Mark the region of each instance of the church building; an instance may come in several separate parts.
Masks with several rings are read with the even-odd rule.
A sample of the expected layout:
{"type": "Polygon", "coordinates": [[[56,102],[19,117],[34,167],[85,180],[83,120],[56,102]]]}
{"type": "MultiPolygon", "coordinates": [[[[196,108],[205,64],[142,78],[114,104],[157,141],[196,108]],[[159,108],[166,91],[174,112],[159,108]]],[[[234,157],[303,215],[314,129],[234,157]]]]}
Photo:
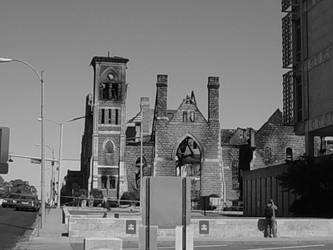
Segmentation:
{"type": "Polygon", "coordinates": [[[91,64],[94,73],[93,94],[87,96],[85,129],[82,141],[81,168],[82,182],[80,186],[89,190],[96,188],[102,190],[104,196],[111,197],[120,197],[124,191],[138,191],[140,187],[140,172],[141,160],[143,165],[143,175],[162,176],[190,176],[192,184],[192,197],[215,195],[221,197],[223,196],[224,175],[220,153],[219,88],[219,77],[208,77],[207,87],[208,91],[208,118],[204,117],[197,105],[197,101],[193,92],[182,100],[177,110],[168,110],[168,75],[157,75],[155,105],[152,109],[148,97],[140,97],[140,111],[133,119],[126,120],[126,72],[128,59],[117,57],[93,57],[91,64]]]}
{"type": "Polygon", "coordinates": [[[282,113],[278,109],[258,131],[251,128],[221,129],[219,117],[219,78],[215,76],[208,77],[207,85],[208,105],[208,117],[204,116],[197,106],[197,101],[193,92],[185,96],[179,103],[178,108],[174,110],[168,109],[168,88],[173,83],[168,83],[168,75],[158,74],[156,80],[156,93],[154,105],[151,106],[149,97],[141,97],[139,111],[135,116],[130,118],[126,118],[126,107],[127,89],[126,74],[128,58],[115,57],[93,57],[91,64],[94,73],[93,92],[86,97],[85,124],[81,152],[81,171],[68,171],[66,178],[66,185],[62,190],[62,196],[72,196],[75,189],[84,189],[88,191],[95,189],[101,190],[104,197],[115,198],[120,198],[124,192],[140,192],[141,176],[188,176],[191,180],[191,196],[193,201],[199,201],[201,196],[208,196],[219,197],[227,206],[232,205],[239,206],[244,198],[242,192],[242,175],[245,171],[277,165],[290,160],[296,160],[303,155],[304,137],[295,135],[291,127],[282,125],[282,113]]]}

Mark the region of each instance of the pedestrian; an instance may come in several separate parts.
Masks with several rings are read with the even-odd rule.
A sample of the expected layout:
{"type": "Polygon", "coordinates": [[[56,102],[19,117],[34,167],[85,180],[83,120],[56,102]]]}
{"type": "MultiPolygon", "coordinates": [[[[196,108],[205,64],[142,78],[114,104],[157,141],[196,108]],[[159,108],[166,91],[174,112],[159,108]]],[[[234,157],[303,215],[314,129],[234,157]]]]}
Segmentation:
{"type": "Polygon", "coordinates": [[[265,237],[277,237],[277,227],[276,216],[277,206],[275,205],[273,200],[271,199],[267,204],[267,205],[264,212],[265,218],[265,237]]]}
{"type": "Polygon", "coordinates": [[[103,215],[103,218],[106,218],[107,216],[107,212],[111,211],[110,210],[109,202],[108,201],[107,197],[103,197],[102,206],[102,207],[106,209],[106,210],[103,215]]]}

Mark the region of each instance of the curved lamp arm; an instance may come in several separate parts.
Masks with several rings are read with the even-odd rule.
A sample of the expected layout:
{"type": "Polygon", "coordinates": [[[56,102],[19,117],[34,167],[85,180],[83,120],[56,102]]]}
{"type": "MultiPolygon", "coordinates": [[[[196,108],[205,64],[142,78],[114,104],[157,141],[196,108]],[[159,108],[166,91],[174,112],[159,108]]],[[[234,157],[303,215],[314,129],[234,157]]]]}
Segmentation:
{"type": "Polygon", "coordinates": [[[5,58],[0,58],[0,63],[17,62],[21,63],[25,65],[31,69],[39,80],[39,81],[43,83],[42,72],[43,72],[42,70],[40,75],[37,70],[29,63],[25,61],[17,59],[5,58]]]}

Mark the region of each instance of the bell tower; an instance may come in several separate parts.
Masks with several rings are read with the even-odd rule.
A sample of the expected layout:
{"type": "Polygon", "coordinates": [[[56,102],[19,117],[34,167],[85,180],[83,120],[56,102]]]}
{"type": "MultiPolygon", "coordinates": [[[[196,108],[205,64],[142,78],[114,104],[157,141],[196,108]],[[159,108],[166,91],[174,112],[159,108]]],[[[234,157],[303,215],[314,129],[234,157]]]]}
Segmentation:
{"type": "Polygon", "coordinates": [[[126,115],[126,93],[127,89],[126,76],[126,72],[128,59],[120,57],[111,57],[92,57],[91,65],[94,71],[93,96],[93,118],[92,153],[90,176],[89,182],[92,188],[96,188],[102,190],[104,196],[113,197],[118,197],[128,189],[127,184],[126,172],[124,159],[125,143],[126,115]]]}

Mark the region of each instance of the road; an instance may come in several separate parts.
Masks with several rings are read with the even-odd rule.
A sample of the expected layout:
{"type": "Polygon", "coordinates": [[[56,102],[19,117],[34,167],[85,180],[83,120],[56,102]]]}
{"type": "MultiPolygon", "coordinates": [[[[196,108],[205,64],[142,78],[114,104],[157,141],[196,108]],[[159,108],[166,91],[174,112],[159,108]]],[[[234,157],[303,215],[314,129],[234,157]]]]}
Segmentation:
{"type": "Polygon", "coordinates": [[[15,211],[15,209],[9,208],[4,208],[0,207],[0,250],[10,249],[15,246],[15,244],[19,238],[24,236],[25,233],[34,229],[32,227],[36,217],[36,213],[27,211],[15,211]]]}
{"type": "MultiPolygon", "coordinates": [[[[295,241],[288,239],[284,240],[282,239],[274,240],[276,239],[271,240],[269,239],[261,241],[255,241],[251,240],[247,241],[243,239],[240,241],[203,241],[194,243],[194,250],[333,250],[333,240],[324,239],[326,240],[315,240],[311,241],[305,240],[295,240],[295,241]]],[[[174,242],[158,242],[158,250],[175,250],[174,242]]],[[[123,243],[123,250],[138,250],[138,243],[133,241],[131,242],[127,241],[123,243]]],[[[72,244],[71,246],[73,250],[82,250],[85,248],[81,242],[76,244],[72,244]]]]}
{"type": "MultiPolygon", "coordinates": [[[[203,242],[195,242],[194,250],[333,250],[333,241],[326,240],[310,241],[292,241],[289,239],[285,241],[277,240],[271,240],[267,239],[267,241],[238,241],[225,241],[203,242]]],[[[174,243],[169,242],[159,243],[158,248],[160,250],[175,250],[174,243]]],[[[137,244],[128,242],[124,245],[124,249],[129,250],[138,250],[137,244]]]]}

